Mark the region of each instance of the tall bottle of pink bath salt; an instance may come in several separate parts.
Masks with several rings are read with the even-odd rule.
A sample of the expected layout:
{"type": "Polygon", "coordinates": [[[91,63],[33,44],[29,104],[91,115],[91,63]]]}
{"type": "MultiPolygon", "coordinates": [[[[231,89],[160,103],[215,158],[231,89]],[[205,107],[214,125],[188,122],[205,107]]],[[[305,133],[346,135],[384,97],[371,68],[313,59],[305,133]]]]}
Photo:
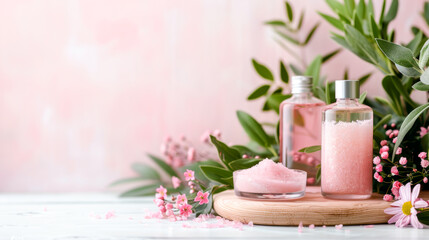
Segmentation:
{"type": "Polygon", "coordinates": [[[371,108],[358,102],[359,94],[359,81],[349,80],[337,80],[335,83],[335,89],[336,103],[326,106],[323,111],[322,134],[321,187],[323,196],[336,199],[366,199],[370,197],[372,192],[372,158],[373,136],[373,113],[371,108]]]}
{"type": "Polygon", "coordinates": [[[292,88],[292,97],[282,102],[280,106],[280,130],[279,134],[280,146],[280,161],[289,168],[304,170],[307,172],[308,181],[308,185],[314,184],[317,171],[316,167],[320,162],[320,152],[310,153],[302,153],[297,151],[303,148],[321,144],[321,118],[322,108],[326,104],[312,95],[312,78],[308,76],[293,76],[291,80],[292,88]]]}

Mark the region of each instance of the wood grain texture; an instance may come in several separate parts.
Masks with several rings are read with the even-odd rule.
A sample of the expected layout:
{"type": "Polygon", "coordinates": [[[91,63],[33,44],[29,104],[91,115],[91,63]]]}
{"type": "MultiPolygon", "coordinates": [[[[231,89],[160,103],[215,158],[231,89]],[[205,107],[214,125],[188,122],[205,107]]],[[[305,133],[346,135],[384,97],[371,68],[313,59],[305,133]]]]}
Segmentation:
{"type": "MultiPolygon", "coordinates": [[[[369,200],[332,200],[324,198],[319,191],[310,191],[301,199],[285,201],[256,201],[239,198],[230,190],[218,194],[214,196],[214,208],[217,213],[223,217],[232,220],[247,222],[251,221],[255,224],[268,225],[298,225],[301,221],[305,225],[313,224],[318,225],[335,225],[339,224],[348,225],[373,224],[386,223],[391,216],[384,213],[384,209],[388,208],[390,203],[382,200],[382,195],[374,194],[369,200]]],[[[429,192],[423,192],[419,195],[426,200],[429,196],[429,192]]]]}

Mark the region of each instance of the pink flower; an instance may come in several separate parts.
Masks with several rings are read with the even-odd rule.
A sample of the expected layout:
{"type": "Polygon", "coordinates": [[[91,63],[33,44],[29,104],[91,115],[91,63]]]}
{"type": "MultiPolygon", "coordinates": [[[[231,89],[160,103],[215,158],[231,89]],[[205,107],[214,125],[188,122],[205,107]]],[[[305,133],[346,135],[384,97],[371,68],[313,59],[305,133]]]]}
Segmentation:
{"type": "Polygon", "coordinates": [[[383,200],[386,201],[392,201],[393,200],[393,196],[389,194],[385,194],[383,197],[383,200]]]}
{"type": "Polygon", "coordinates": [[[400,155],[402,152],[402,148],[398,147],[400,148],[397,148],[396,155],[400,155]]]}
{"type": "Polygon", "coordinates": [[[156,191],[160,196],[165,197],[167,193],[167,189],[165,189],[161,184],[160,187],[156,189],[156,191]]]}
{"type": "Polygon", "coordinates": [[[426,177],[424,177],[423,180],[424,183],[428,183],[428,178],[426,177]]]}
{"type": "Polygon", "coordinates": [[[192,213],[192,206],[188,204],[183,204],[185,205],[181,205],[179,209],[180,213],[181,216],[186,218],[190,216],[192,213]]]}
{"type": "Polygon", "coordinates": [[[394,124],[393,122],[391,125],[392,128],[395,128],[396,126],[395,122],[394,124]]]}
{"type": "Polygon", "coordinates": [[[399,188],[392,187],[391,191],[394,196],[395,196],[395,200],[398,200],[400,197],[399,192],[399,188]]]}
{"type": "Polygon", "coordinates": [[[402,165],[406,165],[407,163],[407,159],[405,157],[401,157],[399,161],[400,164],[402,165]]]}
{"type": "Polygon", "coordinates": [[[378,172],[375,172],[374,175],[374,179],[378,179],[379,175],[380,176],[378,172]]]}
{"type": "Polygon", "coordinates": [[[394,143],[398,142],[397,141],[397,137],[396,137],[391,141],[394,143]]]}
{"type": "Polygon", "coordinates": [[[384,124],[383,127],[385,130],[387,128],[387,124],[384,124]]]}
{"type": "Polygon", "coordinates": [[[392,130],[388,130],[384,133],[388,136],[392,133],[392,130]]]}
{"type": "Polygon", "coordinates": [[[382,152],[381,154],[381,158],[384,159],[388,159],[389,155],[389,153],[387,152],[382,152]]]}
{"type": "Polygon", "coordinates": [[[375,170],[376,168],[376,172],[382,172],[383,170],[383,166],[381,164],[377,164],[379,165],[376,165],[375,170]]]}
{"type": "Polygon", "coordinates": [[[397,181],[396,180],[393,184],[394,189],[395,188],[399,188],[398,189],[402,186],[403,186],[401,182],[397,181]]]}
{"type": "Polygon", "coordinates": [[[398,136],[399,132],[399,130],[393,130],[392,134],[395,136],[398,136]]]}
{"type": "Polygon", "coordinates": [[[213,132],[213,136],[214,136],[219,139],[221,136],[221,131],[219,129],[215,129],[213,132]]]}
{"type": "Polygon", "coordinates": [[[391,174],[394,175],[399,175],[399,172],[396,166],[393,166],[391,169],[391,174]]]}
{"type": "Polygon", "coordinates": [[[421,162],[421,166],[424,168],[427,168],[429,165],[429,161],[427,160],[423,160],[422,158],[421,162]]]}
{"type": "Polygon", "coordinates": [[[420,184],[417,184],[411,193],[411,184],[407,182],[406,186],[402,186],[399,191],[400,191],[400,195],[401,199],[392,203],[390,208],[385,209],[384,211],[386,214],[395,215],[389,219],[388,223],[390,224],[395,222],[397,227],[402,227],[406,226],[411,223],[414,228],[423,228],[423,225],[419,221],[417,217],[417,212],[416,208],[423,208],[428,206],[427,202],[418,198],[420,191],[420,184]]]}
{"type": "Polygon", "coordinates": [[[195,180],[194,171],[187,169],[185,173],[184,174],[186,181],[188,181],[195,180]]]}
{"type": "Polygon", "coordinates": [[[382,176],[378,176],[377,181],[381,183],[384,181],[383,177],[382,176]]]}
{"type": "Polygon", "coordinates": [[[377,156],[373,158],[373,163],[376,165],[380,164],[381,160],[379,159],[381,158],[377,156]]]}
{"type": "Polygon", "coordinates": [[[202,135],[200,138],[200,141],[206,143],[208,143],[210,139],[211,132],[210,130],[206,130],[202,135]]]}
{"type": "Polygon", "coordinates": [[[181,182],[181,180],[175,176],[173,176],[172,179],[172,183],[174,188],[176,189],[180,186],[181,182]]]}
{"type": "Polygon", "coordinates": [[[425,152],[420,152],[418,156],[418,157],[422,159],[426,159],[427,155],[427,153],[425,152]]]}
{"type": "Polygon", "coordinates": [[[382,140],[380,143],[381,146],[384,146],[388,144],[387,140],[382,140]]]}
{"type": "Polygon", "coordinates": [[[187,199],[185,194],[181,194],[183,195],[178,195],[177,198],[176,202],[177,206],[178,209],[180,205],[188,204],[187,203],[187,199]]]}
{"type": "Polygon", "coordinates": [[[420,135],[421,137],[425,136],[428,132],[428,130],[426,128],[422,127],[420,127],[420,135]]]}
{"type": "Polygon", "coordinates": [[[194,161],[196,157],[196,153],[195,149],[191,147],[190,149],[189,147],[187,154],[187,158],[189,162],[193,162],[194,161]]]}
{"type": "Polygon", "coordinates": [[[310,184],[311,185],[315,183],[315,178],[313,177],[311,177],[307,179],[307,184],[310,184]]]}
{"type": "Polygon", "coordinates": [[[173,209],[173,204],[169,203],[167,204],[165,205],[167,206],[165,206],[167,210],[169,210],[173,209]]]}
{"type": "Polygon", "coordinates": [[[194,200],[195,202],[199,202],[199,205],[205,204],[209,202],[208,198],[209,194],[209,192],[206,192],[204,193],[200,191],[198,191],[197,195],[194,200]]]}
{"type": "Polygon", "coordinates": [[[389,147],[387,146],[383,146],[380,150],[380,154],[384,152],[388,152],[389,151],[389,147]]]}

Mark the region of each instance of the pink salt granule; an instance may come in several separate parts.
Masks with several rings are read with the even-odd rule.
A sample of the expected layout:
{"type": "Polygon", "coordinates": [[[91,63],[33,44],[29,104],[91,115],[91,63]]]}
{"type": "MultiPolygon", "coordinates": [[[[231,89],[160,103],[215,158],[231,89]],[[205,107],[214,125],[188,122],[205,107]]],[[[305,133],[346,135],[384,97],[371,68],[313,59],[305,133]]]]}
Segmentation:
{"type": "Polygon", "coordinates": [[[115,215],[116,214],[112,211],[110,211],[106,213],[105,218],[105,219],[109,219],[114,217],[115,215]]]}
{"type": "Polygon", "coordinates": [[[338,230],[342,229],[343,225],[344,224],[338,224],[340,225],[335,225],[335,228],[338,230]]]}
{"type": "Polygon", "coordinates": [[[302,221],[301,221],[298,226],[298,232],[301,233],[302,233],[303,229],[303,225],[302,221]]]}
{"type": "Polygon", "coordinates": [[[315,225],[314,224],[310,224],[309,227],[309,229],[314,229],[315,227],[315,225]]]}
{"type": "Polygon", "coordinates": [[[375,226],[373,225],[365,225],[364,228],[373,228],[375,226]]]}
{"type": "Polygon", "coordinates": [[[270,159],[266,159],[251,168],[234,172],[234,183],[235,189],[242,192],[261,193],[285,193],[305,191],[306,183],[306,173],[289,169],[280,163],[276,163],[270,159]]]}

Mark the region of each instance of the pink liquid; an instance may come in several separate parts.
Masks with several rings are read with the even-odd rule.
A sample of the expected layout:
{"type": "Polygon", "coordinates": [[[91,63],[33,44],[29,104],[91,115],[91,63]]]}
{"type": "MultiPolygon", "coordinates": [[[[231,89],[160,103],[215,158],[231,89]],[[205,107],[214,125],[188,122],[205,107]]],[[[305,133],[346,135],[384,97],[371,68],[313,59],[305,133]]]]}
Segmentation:
{"type": "Polygon", "coordinates": [[[286,101],[281,104],[280,109],[280,162],[286,163],[286,166],[290,168],[299,169],[307,171],[309,178],[315,178],[317,170],[316,167],[320,162],[320,152],[308,153],[301,153],[297,151],[303,148],[321,144],[321,123],[322,119],[321,115],[322,111],[321,110],[325,103],[316,99],[316,102],[310,103],[298,103],[286,101]]]}
{"type": "Polygon", "coordinates": [[[373,124],[372,119],[369,120],[360,120],[349,122],[341,122],[329,121],[323,123],[322,132],[322,169],[321,184],[323,196],[334,198],[337,196],[345,195],[345,198],[366,198],[372,195],[372,154],[373,124]]]}
{"type": "Polygon", "coordinates": [[[250,193],[273,194],[304,192],[306,185],[306,176],[305,172],[292,170],[287,168],[280,163],[276,163],[272,160],[266,159],[251,168],[234,172],[234,188],[236,191],[250,193]]]}

